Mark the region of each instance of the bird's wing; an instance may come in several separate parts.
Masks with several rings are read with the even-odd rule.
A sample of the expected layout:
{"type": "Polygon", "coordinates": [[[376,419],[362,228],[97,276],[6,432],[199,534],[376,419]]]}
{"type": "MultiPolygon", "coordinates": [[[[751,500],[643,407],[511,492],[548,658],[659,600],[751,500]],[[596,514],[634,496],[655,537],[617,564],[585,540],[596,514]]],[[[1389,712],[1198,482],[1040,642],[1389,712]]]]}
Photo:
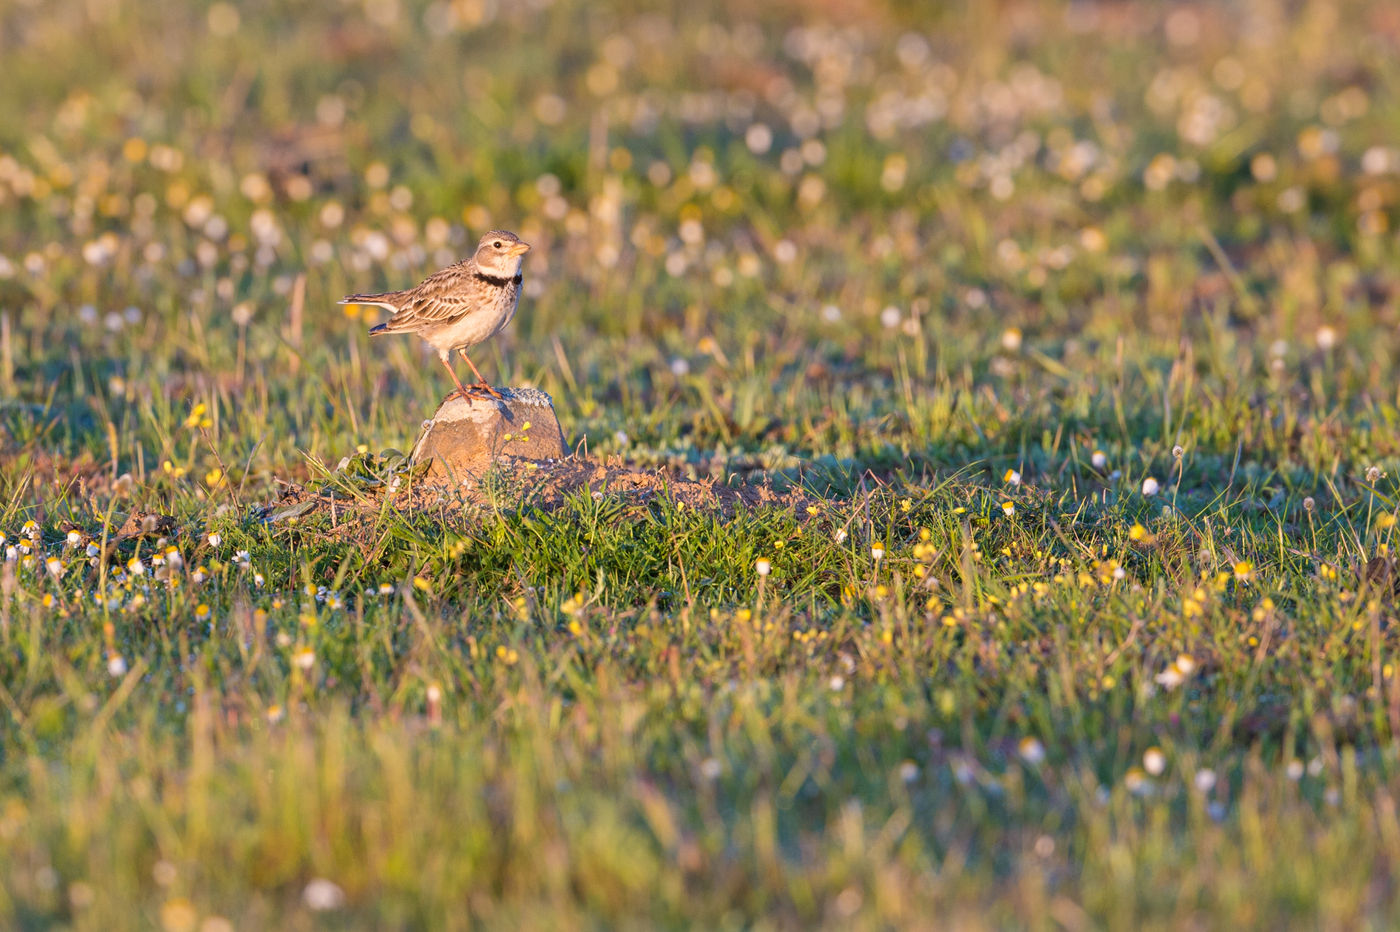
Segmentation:
{"type": "Polygon", "coordinates": [[[467,262],[440,271],[430,276],[408,294],[405,302],[389,324],[395,326],[441,323],[457,319],[482,305],[481,285],[474,275],[475,269],[467,262]]]}

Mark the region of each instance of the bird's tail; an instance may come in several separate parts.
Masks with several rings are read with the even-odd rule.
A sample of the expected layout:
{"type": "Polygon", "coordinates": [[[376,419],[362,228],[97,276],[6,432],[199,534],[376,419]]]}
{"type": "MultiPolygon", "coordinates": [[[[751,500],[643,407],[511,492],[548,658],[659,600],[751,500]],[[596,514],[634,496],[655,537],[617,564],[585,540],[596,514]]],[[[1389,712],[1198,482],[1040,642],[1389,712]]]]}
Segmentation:
{"type": "MultiPolygon", "coordinates": [[[[402,292],[390,292],[388,293],[366,294],[356,294],[345,297],[336,303],[343,305],[352,304],[359,304],[380,307],[395,314],[400,308],[400,300],[403,294],[402,292]]],[[[383,322],[374,327],[369,331],[370,335],[392,332],[389,327],[389,322],[383,322]]]]}

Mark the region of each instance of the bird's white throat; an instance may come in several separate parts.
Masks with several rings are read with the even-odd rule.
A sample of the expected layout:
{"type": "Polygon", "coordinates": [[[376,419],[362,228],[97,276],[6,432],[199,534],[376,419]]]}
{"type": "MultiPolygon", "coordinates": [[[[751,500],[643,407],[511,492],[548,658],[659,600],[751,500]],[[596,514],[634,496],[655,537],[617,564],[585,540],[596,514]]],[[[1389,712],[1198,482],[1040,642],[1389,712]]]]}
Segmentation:
{"type": "Polygon", "coordinates": [[[491,275],[503,278],[512,278],[520,272],[523,262],[523,256],[500,257],[489,253],[486,257],[477,257],[477,266],[481,271],[491,275]]]}

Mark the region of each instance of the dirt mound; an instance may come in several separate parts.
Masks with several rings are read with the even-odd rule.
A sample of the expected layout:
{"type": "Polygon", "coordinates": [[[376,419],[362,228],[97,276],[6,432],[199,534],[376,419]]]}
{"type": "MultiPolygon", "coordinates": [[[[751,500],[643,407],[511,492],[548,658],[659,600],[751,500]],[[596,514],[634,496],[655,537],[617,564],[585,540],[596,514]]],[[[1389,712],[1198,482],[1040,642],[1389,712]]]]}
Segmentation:
{"type": "Polygon", "coordinates": [[[663,468],[640,468],[619,459],[604,461],[579,457],[550,461],[509,460],[501,462],[494,477],[472,490],[476,496],[488,495],[497,482],[502,489],[522,491],[521,503],[549,509],[557,507],[582,490],[595,495],[622,497],[632,503],[648,503],[659,497],[669,499],[699,511],[714,511],[728,516],[737,510],[763,506],[798,507],[809,499],[799,487],[777,492],[768,482],[726,484],[713,479],[689,479],[663,468]]]}
{"type": "Polygon", "coordinates": [[[628,505],[643,506],[664,498],[694,510],[727,516],[756,506],[797,509],[810,503],[810,497],[799,487],[779,491],[766,481],[746,482],[734,476],[728,483],[712,479],[691,479],[664,468],[642,468],[619,459],[601,460],[576,456],[553,460],[502,458],[480,482],[449,486],[421,474],[421,470],[405,469],[395,473],[366,474],[363,470],[343,469],[327,479],[305,486],[286,483],[280,500],[259,507],[258,516],[267,523],[280,523],[326,513],[337,523],[359,513],[380,513],[387,497],[396,511],[441,511],[446,507],[502,507],[553,511],[580,494],[621,499],[628,505]]]}

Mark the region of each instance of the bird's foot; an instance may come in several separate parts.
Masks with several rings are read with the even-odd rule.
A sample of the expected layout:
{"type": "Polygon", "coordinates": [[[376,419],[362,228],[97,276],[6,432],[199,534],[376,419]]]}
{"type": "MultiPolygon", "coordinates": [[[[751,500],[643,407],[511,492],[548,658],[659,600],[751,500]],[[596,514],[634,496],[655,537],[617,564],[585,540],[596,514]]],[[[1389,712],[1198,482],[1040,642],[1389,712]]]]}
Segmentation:
{"type": "Polygon", "coordinates": [[[470,388],[474,390],[487,395],[498,400],[504,400],[505,396],[489,384],[483,380],[478,383],[474,383],[470,388]]]}
{"type": "Polygon", "coordinates": [[[488,384],[483,382],[469,385],[451,393],[446,397],[445,401],[459,398],[466,401],[470,405],[473,401],[491,399],[504,400],[504,396],[488,384]]]}
{"type": "Polygon", "coordinates": [[[475,400],[479,400],[484,396],[473,387],[457,390],[449,393],[444,399],[444,403],[452,400],[459,399],[466,401],[470,406],[475,400]]]}

